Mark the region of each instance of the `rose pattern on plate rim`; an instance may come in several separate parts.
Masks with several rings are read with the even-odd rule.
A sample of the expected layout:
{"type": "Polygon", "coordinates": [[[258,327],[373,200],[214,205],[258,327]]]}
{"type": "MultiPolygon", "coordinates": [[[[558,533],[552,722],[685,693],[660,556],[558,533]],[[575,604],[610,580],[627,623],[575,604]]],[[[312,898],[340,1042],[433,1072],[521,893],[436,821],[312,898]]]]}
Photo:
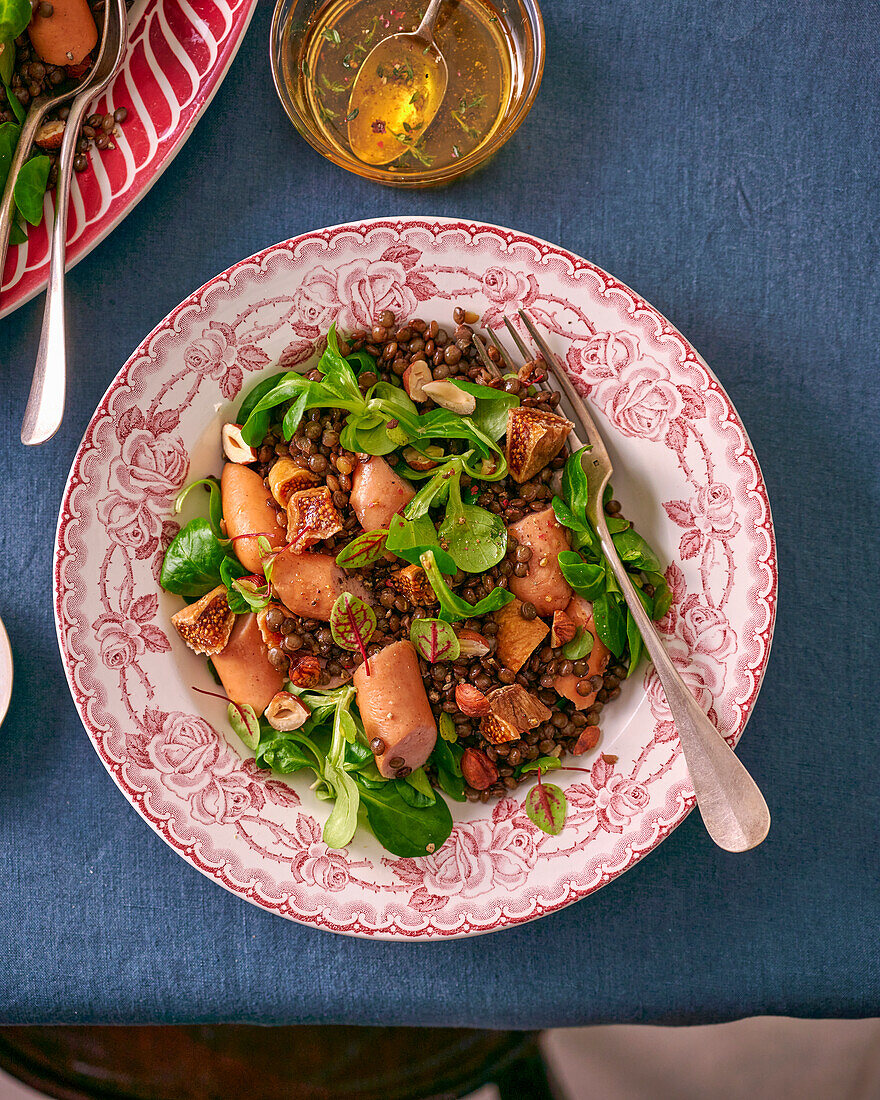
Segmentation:
{"type": "Polygon", "coordinates": [[[757,465],[726,396],[681,336],[634,294],[585,261],[526,237],[462,223],[407,223],[391,220],[309,234],[238,264],[188,299],[146,340],[107,392],[74,463],[59,524],[56,564],[56,611],[63,657],[80,712],[110,773],[156,829],[194,864],[243,896],[287,916],[348,932],[397,936],[455,935],[518,923],[582,896],[625,869],[671,830],[693,804],[663,693],[651,669],[642,678],[652,725],[631,758],[593,755],[570,762],[589,773],[565,783],[570,805],[566,828],[553,838],[535,829],[515,796],[479,809],[483,817],[458,822],[443,848],[420,860],[390,858],[354,843],[345,851],[330,850],[321,841],[321,824],[303,805],[293,783],[270,776],[204,718],[157,704],[155,658],[172,661],[156,584],[163,551],[179,528],[172,501],[191,473],[186,439],[204,429],[204,420],[185,426],[194,403],[213,410],[239,397],[248,376],[274,365],[300,368],[321,352],[330,322],[345,330],[365,326],[386,307],[400,316],[451,314],[451,303],[477,302],[488,325],[524,305],[557,342],[575,383],[608,420],[607,433],[672,455],[680,494],[661,503],[679,537],[678,556],[665,571],[675,602],[661,624],[671,654],[700,702],[735,741],[757,692],[773,626],[775,561],[769,510],[757,465]],[[88,619],[89,634],[73,641],[72,632],[86,608],[68,584],[83,562],[70,554],[81,541],[82,514],[70,502],[87,493],[99,522],[98,613],[88,619]],[[749,491],[727,484],[718,467],[730,468],[730,445],[719,461],[718,425],[736,428],[735,452],[747,459],[749,491]],[[741,567],[749,574],[750,640],[743,646],[729,612],[741,567]],[[107,730],[105,703],[112,683],[127,717],[126,729],[107,730]],[[579,881],[544,889],[547,873],[586,862],[579,881]],[[752,559],[734,558],[735,539],[753,531],[752,559]],[[278,293],[282,267],[297,264],[304,270],[278,293]],[[234,863],[219,865],[211,852],[236,844],[234,863]],[[595,319],[610,298],[617,306],[612,324],[595,319]],[[339,898],[340,916],[327,915],[319,896],[339,898]],[[705,379],[701,387],[679,377],[684,367],[705,379]],[[97,699],[105,721],[97,724],[92,713],[97,699]],[[553,259],[553,279],[542,269],[553,259]]]}

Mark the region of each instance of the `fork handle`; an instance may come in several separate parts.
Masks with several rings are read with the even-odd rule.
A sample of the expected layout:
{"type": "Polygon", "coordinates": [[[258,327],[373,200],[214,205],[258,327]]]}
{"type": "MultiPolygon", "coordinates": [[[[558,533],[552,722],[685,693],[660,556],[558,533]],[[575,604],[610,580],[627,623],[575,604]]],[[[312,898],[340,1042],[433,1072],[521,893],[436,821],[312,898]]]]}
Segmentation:
{"type": "Polygon", "coordinates": [[[50,241],[48,281],[42,326],[33,380],[21,430],[21,443],[31,446],[43,443],[54,435],[62,422],[66,395],[67,358],[66,353],[65,289],[66,239],[70,189],[74,158],[81,122],[95,94],[88,89],[74,99],[65,126],[58,162],[59,170],[55,196],[55,212],[50,241]]]}
{"type": "Polygon", "coordinates": [[[716,844],[727,851],[738,852],[749,850],[762,842],[770,829],[770,815],[766,802],[758,787],[736,755],[701,709],[674,665],[652,621],[647,614],[612,541],[602,509],[590,509],[603,550],[635,621],[662,685],[678,734],[705,827],[716,844]]]}

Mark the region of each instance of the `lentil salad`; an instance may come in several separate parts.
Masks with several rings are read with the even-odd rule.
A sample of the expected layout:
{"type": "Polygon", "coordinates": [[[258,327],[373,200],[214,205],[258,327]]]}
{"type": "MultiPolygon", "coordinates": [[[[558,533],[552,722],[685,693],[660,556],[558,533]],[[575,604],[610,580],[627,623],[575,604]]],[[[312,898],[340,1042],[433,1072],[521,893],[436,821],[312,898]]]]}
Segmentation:
{"type": "MultiPolygon", "coordinates": [[[[331,326],[320,363],[308,373],[280,372],[255,385],[221,435],[226,462],[220,479],[206,478],[184,488],[177,505],[198,484],[209,493],[209,517],[187,523],[166,551],[160,583],[191,602],[171,619],[187,646],[208,657],[228,702],[229,721],[262,766],[283,773],[313,771],[317,795],[335,803],[323,831],[332,848],[350,843],[360,814],[387,850],[403,856],[426,855],[443,843],[453,824],[446,800],[486,802],[537,779],[525,802],[528,815],[543,830],[557,833],[564,826],[565,794],[541,775],[599,746],[601,713],[639,663],[642,645],[585,515],[586,481],[555,391],[542,388],[548,374],[540,358],[515,370],[492,345],[481,362],[473,326],[479,317],[458,306],[448,331],[437,322],[380,315],[372,328],[339,336],[331,326]]],[[[610,497],[604,502],[611,532],[651,615],[660,619],[672,601],[659,562],[610,497]]]]}
{"type": "MultiPolygon", "coordinates": [[[[6,169],[19,138],[21,126],[31,102],[41,95],[54,95],[79,83],[92,67],[104,18],[105,0],[0,0],[0,188],[5,184],[6,169]]],[[[10,236],[11,245],[25,242],[25,223],[37,225],[42,219],[43,194],[57,185],[57,158],[70,108],[62,106],[49,112],[35,135],[35,150],[20,172],[15,197],[18,216],[10,236]]],[[[91,114],[82,124],[73,166],[78,174],[89,168],[89,152],[115,149],[114,139],[128,116],[126,107],[118,107],[113,113],[91,114]]]]}

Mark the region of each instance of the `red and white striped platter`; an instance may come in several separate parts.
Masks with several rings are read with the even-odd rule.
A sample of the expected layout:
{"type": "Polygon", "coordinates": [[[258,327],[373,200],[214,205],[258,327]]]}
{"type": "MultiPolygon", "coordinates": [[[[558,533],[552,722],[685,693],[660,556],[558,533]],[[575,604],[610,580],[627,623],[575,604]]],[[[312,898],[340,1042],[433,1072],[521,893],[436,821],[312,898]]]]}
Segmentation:
{"type": "MultiPolygon", "coordinates": [[[[123,69],[93,110],[104,113],[124,106],[130,115],[115,141],[117,149],[91,154],[90,170],[73,177],[67,243],[68,266],[73,266],[103,240],[141,199],[175,157],[219,87],[239,47],[256,7],[256,0],[137,0],[130,10],[130,43],[123,69]]],[[[9,248],[0,297],[0,317],[6,315],[41,291],[46,285],[48,270],[48,227],[52,225],[54,196],[49,192],[44,201],[45,219],[39,227],[30,227],[27,244],[9,248]]]]}

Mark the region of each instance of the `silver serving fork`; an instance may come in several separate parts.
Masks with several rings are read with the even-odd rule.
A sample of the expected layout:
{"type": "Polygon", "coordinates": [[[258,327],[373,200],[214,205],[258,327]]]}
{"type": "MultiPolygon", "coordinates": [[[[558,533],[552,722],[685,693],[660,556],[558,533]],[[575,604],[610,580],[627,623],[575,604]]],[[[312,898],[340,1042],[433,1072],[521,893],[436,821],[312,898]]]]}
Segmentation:
{"type": "MultiPolygon", "coordinates": [[[[771,823],[768,807],[754,780],[696,702],[672,662],[651,619],[647,615],[610,536],[602,504],[604,492],[613,472],[607,449],[589,411],[547,343],[525,312],[518,311],[554,382],[563,393],[567,410],[578,424],[591,448],[582,458],[589,489],[587,516],[595,531],[660,679],[678,734],[704,824],[713,841],[728,852],[747,851],[764,841],[771,823]]],[[[534,358],[507,317],[504,322],[516,346],[527,362],[534,358]]],[[[475,339],[482,360],[492,374],[498,372],[480,341],[475,339]]],[[[509,361],[508,354],[490,327],[486,329],[502,356],[509,361]]]]}
{"type": "Polygon", "coordinates": [[[127,10],[125,0],[106,0],[104,29],[96,62],[73,100],[66,123],[58,161],[59,172],[56,189],[54,222],[50,236],[49,275],[41,333],[33,379],[21,431],[21,442],[26,445],[37,445],[51,438],[61,425],[64,411],[66,386],[65,277],[67,219],[74,157],[81,123],[91,103],[105,90],[122,66],[127,46],[127,10]]]}

